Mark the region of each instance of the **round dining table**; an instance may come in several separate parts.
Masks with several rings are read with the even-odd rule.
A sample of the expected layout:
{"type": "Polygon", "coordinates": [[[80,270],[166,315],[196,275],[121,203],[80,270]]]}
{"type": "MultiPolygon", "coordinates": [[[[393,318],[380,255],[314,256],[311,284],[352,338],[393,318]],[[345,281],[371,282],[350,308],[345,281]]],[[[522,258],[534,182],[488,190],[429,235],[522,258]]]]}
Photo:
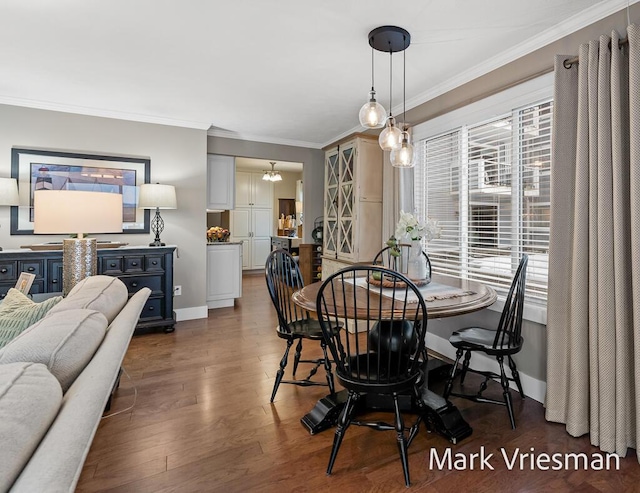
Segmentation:
{"type": "MultiPolygon", "coordinates": [[[[429,289],[421,290],[424,294],[427,310],[427,317],[431,319],[455,316],[473,312],[488,307],[496,301],[497,297],[494,289],[477,281],[463,280],[445,276],[434,275],[432,282],[459,290],[455,295],[429,296],[429,289]]],[[[298,306],[310,312],[316,312],[316,301],[322,282],[317,282],[308,285],[292,294],[292,301],[298,306]]],[[[353,297],[353,292],[355,288],[356,305],[366,307],[355,313],[351,310],[352,318],[367,319],[366,304],[363,300],[368,295],[366,289],[351,283],[345,283],[345,289],[347,304],[353,297]]],[[[381,301],[383,309],[387,309],[389,318],[394,304],[392,299],[384,297],[381,301]]],[[[399,314],[402,308],[395,302],[395,307],[399,314]]],[[[377,296],[373,290],[369,296],[377,296]]],[[[353,308],[347,305],[347,311],[353,308]]],[[[338,306],[342,300],[337,300],[338,306]]]]}

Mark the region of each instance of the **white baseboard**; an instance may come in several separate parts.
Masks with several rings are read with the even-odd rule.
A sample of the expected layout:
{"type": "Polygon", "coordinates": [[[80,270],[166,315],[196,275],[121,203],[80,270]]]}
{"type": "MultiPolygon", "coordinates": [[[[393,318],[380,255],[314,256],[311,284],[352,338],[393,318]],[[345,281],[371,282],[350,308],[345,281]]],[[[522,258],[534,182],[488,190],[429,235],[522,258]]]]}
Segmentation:
{"type": "Polygon", "coordinates": [[[174,309],[175,316],[177,322],[189,320],[200,319],[208,317],[208,307],[206,306],[188,307],[189,308],[174,309]]]}
{"type": "MultiPolygon", "coordinates": [[[[519,371],[520,378],[526,398],[527,396],[543,404],[546,392],[546,382],[539,380],[519,371]]],[[[448,340],[432,333],[427,333],[426,342],[428,348],[449,358],[455,361],[456,349],[450,344],[448,340]]],[[[483,371],[491,371],[499,373],[499,367],[496,360],[480,353],[475,353],[473,357],[473,368],[483,371]]],[[[515,384],[511,381],[510,386],[516,390],[515,384]]]]}
{"type": "Polygon", "coordinates": [[[207,301],[207,305],[208,309],[213,309],[226,307],[230,307],[234,306],[235,299],[234,298],[230,298],[230,299],[207,301]]]}

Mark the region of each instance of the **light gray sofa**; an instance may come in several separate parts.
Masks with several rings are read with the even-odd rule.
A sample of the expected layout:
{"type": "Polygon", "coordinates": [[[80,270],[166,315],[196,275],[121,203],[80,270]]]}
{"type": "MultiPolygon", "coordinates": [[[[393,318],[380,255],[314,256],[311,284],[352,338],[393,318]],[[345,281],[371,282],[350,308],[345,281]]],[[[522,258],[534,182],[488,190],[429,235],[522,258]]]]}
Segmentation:
{"type": "MultiPolygon", "coordinates": [[[[142,309],[150,293],[148,288],[141,289],[128,300],[126,288],[119,279],[106,276],[95,276],[81,282],[39,322],[33,325],[0,351],[0,365],[8,375],[0,379],[0,428],[2,432],[0,451],[0,491],[23,492],[70,492],[74,491],[100,420],[119,374],[120,367],[142,309]],[[88,363],[74,373],[67,361],[93,345],[98,345],[94,354],[91,348],[87,357],[88,363]],[[14,463],[11,470],[1,464],[3,448],[8,456],[8,462],[14,461],[23,454],[26,461],[23,467],[14,463]],[[8,417],[7,405],[13,403],[27,409],[8,417]],[[30,432],[21,431],[29,418],[37,424],[28,424],[30,432]],[[69,332],[56,341],[56,333],[69,332]],[[42,416],[32,418],[33,411],[39,411],[42,416]],[[36,429],[41,426],[44,434],[41,438],[36,429]],[[76,324],[72,332],[65,325],[76,324]],[[52,347],[53,356],[45,356],[52,347]],[[44,385],[48,390],[44,391],[37,385],[44,385]],[[55,375],[53,382],[47,373],[55,375]]],[[[79,360],[81,365],[85,364],[81,356],[79,360]]]]}

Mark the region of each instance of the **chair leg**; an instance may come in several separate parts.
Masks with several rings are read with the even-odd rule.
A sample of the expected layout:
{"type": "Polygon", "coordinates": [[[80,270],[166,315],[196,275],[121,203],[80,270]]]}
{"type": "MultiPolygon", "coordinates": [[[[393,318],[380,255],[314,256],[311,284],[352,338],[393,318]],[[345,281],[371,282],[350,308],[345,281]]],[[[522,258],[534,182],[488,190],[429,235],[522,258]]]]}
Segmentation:
{"type": "Polygon", "coordinates": [[[463,349],[459,348],[456,353],[456,359],[452,367],[450,375],[447,381],[443,395],[444,399],[448,399],[451,392],[458,364],[463,354],[463,349]]]}
{"type": "Polygon", "coordinates": [[[496,357],[500,367],[501,376],[500,374],[501,384],[503,388],[503,395],[509,416],[510,421],[512,429],[516,428],[513,408],[512,399],[509,386],[509,381],[507,378],[504,368],[503,357],[501,356],[496,357]]]}
{"type": "Polygon", "coordinates": [[[464,382],[467,372],[469,368],[471,356],[471,351],[467,349],[463,363],[463,364],[460,376],[460,384],[462,385],[464,382]]]}
{"type": "Polygon", "coordinates": [[[280,362],[279,368],[276,374],[276,377],[271,397],[270,402],[274,401],[278,388],[283,378],[284,374],[284,370],[287,364],[289,351],[293,343],[293,339],[287,339],[287,346],[285,350],[284,354],[280,362]]]}
{"type": "Polygon", "coordinates": [[[525,398],[525,394],[524,394],[522,385],[520,380],[519,373],[516,366],[515,362],[512,358],[511,355],[508,355],[508,360],[510,369],[512,374],[512,378],[513,378],[516,384],[520,394],[523,399],[525,398]]]}
{"type": "Polygon", "coordinates": [[[393,397],[394,401],[395,421],[395,426],[396,430],[398,447],[403,469],[405,484],[408,488],[410,485],[410,479],[407,448],[407,442],[404,433],[404,423],[402,415],[400,412],[397,394],[394,393],[393,397]]]}
{"type": "Polygon", "coordinates": [[[293,371],[293,376],[295,377],[299,362],[301,358],[302,344],[302,339],[298,339],[298,343],[296,347],[294,358],[293,371]]]}
{"type": "Polygon", "coordinates": [[[354,392],[350,391],[345,406],[340,415],[337,427],[334,435],[334,439],[332,449],[326,474],[330,475],[336,459],[338,451],[345,433],[351,422],[351,415],[355,407],[355,403],[358,397],[354,392]]]}
{"type": "Polygon", "coordinates": [[[324,359],[324,364],[328,386],[330,391],[331,396],[335,394],[334,379],[331,366],[331,361],[327,353],[327,348],[326,344],[324,340],[321,340],[321,346],[323,351],[324,359]]]}

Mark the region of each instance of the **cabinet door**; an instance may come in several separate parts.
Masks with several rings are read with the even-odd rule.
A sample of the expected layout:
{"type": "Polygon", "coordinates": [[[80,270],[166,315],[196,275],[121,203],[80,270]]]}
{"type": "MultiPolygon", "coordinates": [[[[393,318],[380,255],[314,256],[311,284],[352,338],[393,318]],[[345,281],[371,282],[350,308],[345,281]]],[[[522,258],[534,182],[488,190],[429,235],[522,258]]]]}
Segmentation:
{"type": "Polygon", "coordinates": [[[251,184],[252,174],[248,172],[241,172],[239,171],[235,173],[235,191],[236,207],[247,207],[251,206],[252,201],[251,190],[251,184]]]}
{"type": "Polygon", "coordinates": [[[252,211],[252,219],[251,217],[253,237],[266,238],[271,238],[273,231],[273,209],[261,209],[253,208],[252,211]]]}
{"type": "Polygon", "coordinates": [[[251,243],[250,239],[243,239],[241,247],[242,251],[242,269],[251,269],[251,263],[250,265],[251,257],[251,243]]]}
{"type": "Polygon", "coordinates": [[[354,255],[354,247],[355,225],[356,220],[355,213],[355,202],[356,184],[354,179],[355,175],[356,158],[355,145],[352,143],[340,148],[340,169],[338,199],[338,258],[347,259],[352,259],[354,255]]]}
{"type": "Polygon", "coordinates": [[[258,238],[254,237],[252,240],[251,253],[252,257],[251,262],[251,269],[257,269],[264,268],[267,258],[271,250],[271,243],[270,238],[258,238]]]}
{"type": "Polygon", "coordinates": [[[256,207],[269,208],[273,208],[273,182],[262,180],[262,173],[258,174],[252,173],[252,205],[256,207]]]}
{"type": "Polygon", "coordinates": [[[235,158],[230,156],[212,155],[208,155],[207,172],[208,181],[207,196],[207,210],[232,210],[235,206],[235,158]]]}
{"type": "Polygon", "coordinates": [[[207,282],[207,301],[236,298],[240,297],[241,261],[240,245],[217,245],[208,247],[207,260],[208,271],[207,282]]]}
{"type": "Polygon", "coordinates": [[[327,151],[325,158],[325,186],[324,209],[324,230],[323,234],[324,242],[324,250],[327,255],[335,255],[337,251],[338,239],[338,203],[339,163],[338,148],[327,151]]]}
{"type": "Polygon", "coordinates": [[[252,228],[251,220],[252,220],[252,208],[237,208],[230,212],[230,230],[231,236],[235,239],[249,238],[251,236],[252,228]]]}

